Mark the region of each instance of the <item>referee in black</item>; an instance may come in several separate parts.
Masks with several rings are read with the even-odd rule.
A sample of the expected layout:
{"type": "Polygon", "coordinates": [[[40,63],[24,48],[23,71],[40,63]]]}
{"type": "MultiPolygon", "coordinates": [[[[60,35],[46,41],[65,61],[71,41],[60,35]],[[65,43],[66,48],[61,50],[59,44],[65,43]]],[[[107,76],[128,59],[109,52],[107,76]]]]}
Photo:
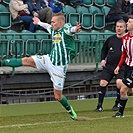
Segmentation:
{"type": "Polygon", "coordinates": [[[113,78],[115,75],[116,80],[117,92],[117,98],[116,98],[114,106],[113,106],[112,110],[117,111],[119,108],[120,93],[120,89],[122,84],[122,80],[124,76],[124,73],[125,65],[122,66],[118,74],[116,76],[114,73],[115,68],[116,68],[121,56],[122,52],[122,37],[125,33],[126,28],[126,24],[124,20],[118,20],[116,23],[116,28],[115,26],[116,34],[114,35],[109,37],[105,42],[102,48],[101,57],[101,65],[103,68],[102,73],[100,79],[100,83],[98,93],[98,104],[94,112],[102,112],[103,110],[102,104],[103,104],[105,93],[106,95],[106,89],[109,83],[113,78]]]}

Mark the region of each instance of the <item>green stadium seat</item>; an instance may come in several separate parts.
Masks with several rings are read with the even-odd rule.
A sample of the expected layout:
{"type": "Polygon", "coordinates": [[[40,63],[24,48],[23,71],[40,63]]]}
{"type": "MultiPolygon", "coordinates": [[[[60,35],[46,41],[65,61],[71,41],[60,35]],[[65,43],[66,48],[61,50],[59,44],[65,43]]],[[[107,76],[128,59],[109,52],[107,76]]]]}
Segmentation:
{"type": "Polygon", "coordinates": [[[75,26],[77,21],[78,22],[80,23],[80,14],[76,13],[70,13],[69,15],[68,22],[71,23],[72,26],[75,26]]]}
{"type": "Polygon", "coordinates": [[[93,14],[93,15],[97,13],[101,13],[101,11],[99,7],[93,6],[89,6],[91,7],[88,7],[89,12],[93,14]]]}
{"type": "Polygon", "coordinates": [[[107,6],[111,6],[115,4],[117,0],[106,0],[106,4],[107,6]]]}
{"type": "Polygon", "coordinates": [[[89,12],[88,8],[83,6],[77,6],[76,11],[76,12],[80,14],[81,22],[83,28],[85,29],[89,29],[93,27],[93,15],[90,13],[89,12]]]}
{"type": "Polygon", "coordinates": [[[104,14],[100,13],[96,13],[95,15],[94,13],[94,28],[99,29],[103,29],[105,26],[105,18],[104,14]]]}
{"type": "Polygon", "coordinates": [[[41,39],[41,44],[39,48],[39,54],[44,55],[49,54],[53,46],[52,44],[52,40],[50,39],[43,39],[42,41],[41,39]]]}
{"type": "Polygon", "coordinates": [[[101,9],[102,13],[106,16],[110,10],[110,7],[106,6],[103,6],[101,9]]]}
{"type": "Polygon", "coordinates": [[[6,38],[8,39],[10,44],[9,43],[10,47],[10,53],[12,56],[19,57],[23,57],[24,55],[24,41],[20,38],[20,34],[19,36],[18,33],[16,31],[12,30],[8,30],[6,31],[7,35],[6,33],[6,38]]]}
{"type": "Polygon", "coordinates": [[[96,69],[98,69],[98,64],[100,60],[101,51],[103,44],[105,40],[103,37],[103,34],[99,34],[102,33],[96,30],[91,30],[91,36],[90,34],[91,40],[91,46],[92,44],[91,48],[92,47],[94,52],[91,53],[95,54],[91,56],[95,56],[95,61],[96,59],[95,63],[96,61],[96,69]]]}
{"type": "Polygon", "coordinates": [[[42,30],[36,30],[36,32],[34,32],[38,34],[35,34],[35,36],[36,40],[37,38],[39,42],[40,41],[44,39],[49,39],[49,35],[51,35],[49,33],[42,30]]]}
{"type": "MultiPolygon", "coordinates": [[[[36,33],[35,36],[35,37],[39,42],[39,53],[37,54],[41,54],[41,55],[45,53],[46,54],[47,53],[47,49],[45,48],[44,47],[45,43],[44,45],[45,41],[47,43],[51,42],[52,43],[50,39],[48,38],[50,38],[50,34],[49,33],[42,30],[36,30],[37,35],[36,33]]],[[[50,52],[49,50],[48,52],[50,52]]],[[[47,45],[47,44],[46,43],[46,45],[47,45]]],[[[50,45],[51,45],[51,44],[50,43],[50,45]]]]}
{"type": "Polygon", "coordinates": [[[106,1],[104,0],[95,0],[94,3],[95,5],[99,7],[103,7],[105,5],[106,1]]]}
{"type": "Polygon", "coordinates": [[[39,43],[37,39],[36,39],[34,34],[31,32],[27,30],[22,30],[21,33],[21,37],[24,42],[24,50],[25,48],[24,56],[29,56],[37,54],[39,51],[39,43]]]}
{"type": "Polygon", "coordinates": [[[99,33],[102,33],[96,30],[91,30],[92,35],[91,33],[90,38],[90,40],[93,41],[103,40],[103,35],[99,33]]]}
{"type": "Polygon", "coordinates": [[[83,13],[89,13],[89,11],[87,7],[81,6],[77,6],[76,8],[76,12],[80,14],[81,17],[83,13]]]}
{"type": "Polygon", "coordinates": [[[114,34],[115,34],[115,33],[109,30],[104,30],[104,34],[105,32],[104,37],[105,40],[114,34]]]}
{"type": "Polygon", "coordinates": [[[6,38],[10,41],[15,41],[16,39],[20,39],[20,35],[18,35],[18,33],[16,31],[12,30],[5,30],[7,31],[5,32],[10,34],[6,34],[6,38]]]}
{"type": "Polygon", "coordinates": [[[102,33],[96,30],[91,30],[91,32],[90,39],[93,44],[94,42],[93,46],[96,47],[97,43],[101,45],[102,44],[103,46],[103,43],[105,40],[102,34],[99,33],[102,33]]]}
{"type": "Polygon", "coordinates": [[[89,13],[88,8],[83,6],[78,6],[76,7],[76,11],[80,16],[81,24],[82,22],[82,14],[85,13],[89,13]]]}
{"type": "MultiPolygon", "coordinates": [[[[101,10],[105,17],[106,17],[109,11],[110,11],[110,7],[106,6],[103,6],[101,9],[101,10]]],[[[105,20],[105,25],[112,25],[113,24],[114,26],[115,22],[106,22],[105,20]]]]}
{"type": "Polygon", "coordinates": [[[91,6],[88,8],[90,13],[93,14],[93,19],[94,17],[93,21],[94,19],[94,28],[99,29],[103,29],[105,26],[105,15],[101,12],[100,8],[99,8],[95,6],[91,6]]]}
{"type": "Polygon", "coordinates": [[[89,6],[93,5],[93,0],[83,0],[83,2],[85,6],[89,6]]]}
{"type": "Polygon", "coordinates": [[[3,59],[8,57],[9,55],[9,43],[8,39],[5,38],[5,35],[2,35],[2,32],[0,32],[0,59],[3,59]]]}
{"type": "Polygon", "coordinates": [[[66,20],[67,23],[69,20],[69,14],[74,13],[76,13],[76,9],[73,7],[68,5],[64,5],[66,6],[63,6],[63,10],[61,11],[65,14],[66,20]]]}
{"type": "Polygon", "coordinates": [[[11,26],[11,16],[10,12],[8,12],[5,6],[1,4],[0,5],[0,28],[5,29],[9,29],[11,26]]]}
{"type": "Polygon", "coordinates": [[[90,37],[88,32],[86,31],[82,31],[78,33],[76,33],[77,39],[78,39],[80,43],[76,44],[78,45],[74,47],[76,47],[76,51],[78,51],[78,56],[73,60],[73,64],[75,62],[76,63],[80,63],[84,62],[85,63],[90,62],[90,57],[91,59],[90,55],[90,51],[91,53],[90,48],[90,37]]]}
{"type": "Polygon", "coordinates": [[[81,23],[83,28],[86,29],[91,29],[93,26],[93,15],[89,13],[84,13],[83,12],[82,17],[81,23]]]}
{"type": "Polygon", "coordinates": [[[90,35],[89,37],[88,32],[84,31],[80,31],[79,33],[76,33],[77,39],[80,39],[78,40],[82,43],[86,41],[90,41],[90,35]]]}

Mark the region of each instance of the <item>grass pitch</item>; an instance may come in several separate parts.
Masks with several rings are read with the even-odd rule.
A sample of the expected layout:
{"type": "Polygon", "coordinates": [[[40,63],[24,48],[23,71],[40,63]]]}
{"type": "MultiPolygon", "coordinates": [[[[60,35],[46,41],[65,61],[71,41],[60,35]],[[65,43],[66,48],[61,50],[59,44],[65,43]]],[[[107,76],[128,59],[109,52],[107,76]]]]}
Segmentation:
{"type": "Polygon", "coordinates": [[[39,103],[25,104],[3,105],[0,106],[0,133],[133,133],[133,97],[129,97],[128,103],[127,103],[124,115],[126,116],[123,118],[112,118],[112,117],[116,112],[111,110],[115,100],[114,98],[105,98],[103,106],[104,110],[103,112],[99,112],[97,113],[92,111],[96,108],[97,103],[97,99],[79,100],[77,100],[69,101],[77,113],[78,117],[79,118],[75,121],[71,120],[69,116],[66,112],[64,108],[57,102],[47,102],[39,103]]]}

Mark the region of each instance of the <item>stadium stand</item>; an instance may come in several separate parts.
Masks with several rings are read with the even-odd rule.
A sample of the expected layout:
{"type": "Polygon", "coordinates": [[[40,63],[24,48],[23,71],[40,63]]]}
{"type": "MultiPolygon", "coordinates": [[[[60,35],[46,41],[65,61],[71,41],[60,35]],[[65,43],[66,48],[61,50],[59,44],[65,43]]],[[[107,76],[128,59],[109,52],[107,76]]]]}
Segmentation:
{"type": "MultiPolygon", "coordinates": [[[[92,29],[101,30],[105,29],[114,31],[114,28],[111,29],[111,27],[115,24],[113,23],[108,23],[105,21],[105,17],[107,13],[109,10],[110,6],[114,4],[115,0],[111,1],[107,0],[99,0],[101,1],[95,0],[96,1],[90,0],[83,0],[84,6],[78,6],[75,8],[69,5],[65,5],[63,8],[62,12],[65,14],[66,18],[66,22],[71,22],[74,27],[75,23],[74,21],[77,21],[82,23],[84,29],[88,30],[92,29]],[[95,12],[90,11],[90,8],[94,7],[99,8],[99,11],[94,16],[95,12]],[[102,15],[103,14],[105,15],[102,15]]],[[[7,20],[8,24],[4,23],[1,22],[3,26],[0,27],[4,32],[6,29],[10,29],[15,30],[19,32],[21,32],[21,30],[27,30],[28,25],[25,25],[25,23],[21,21],[13,21],[10,14],[9,10],[9,6],[8,5],[10,1],[11,0],[2,0],[0,3],[0,4],[6,8],[6,12],[9,12],[7,13],[10,17],[6,17],[5,15],[3,16],[9,19],[10,18],[10,20],[7,20]]],[[[0,20],[2,20],[1,18],[0,20]]],[[[40,29],[39,27],[38,29],[40,29]]],[[[43,30],[42,28],[41,30],[43,30]]]]}

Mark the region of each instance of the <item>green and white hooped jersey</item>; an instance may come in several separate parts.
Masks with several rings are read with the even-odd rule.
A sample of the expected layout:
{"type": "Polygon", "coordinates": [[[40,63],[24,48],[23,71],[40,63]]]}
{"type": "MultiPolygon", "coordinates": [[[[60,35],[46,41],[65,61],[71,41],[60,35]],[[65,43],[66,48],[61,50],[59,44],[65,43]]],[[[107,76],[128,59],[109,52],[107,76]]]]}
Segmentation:
{"type": "Polygon", "coordinates": [[[68,24],[65,24],[63,28],[57,31],[55,31],[51,28],[53,27],[48,27],[51,29],[47,29],[51,35],[53,43],[53,48],[49,55],[51,61],[53,65],[62,66],[63,66],[69,63],[76,55],[75,51],[74,36],[73,38],[74,33],[71,32],[71,26],[72,28],[71,24],[67,23],[68,24]]]}

